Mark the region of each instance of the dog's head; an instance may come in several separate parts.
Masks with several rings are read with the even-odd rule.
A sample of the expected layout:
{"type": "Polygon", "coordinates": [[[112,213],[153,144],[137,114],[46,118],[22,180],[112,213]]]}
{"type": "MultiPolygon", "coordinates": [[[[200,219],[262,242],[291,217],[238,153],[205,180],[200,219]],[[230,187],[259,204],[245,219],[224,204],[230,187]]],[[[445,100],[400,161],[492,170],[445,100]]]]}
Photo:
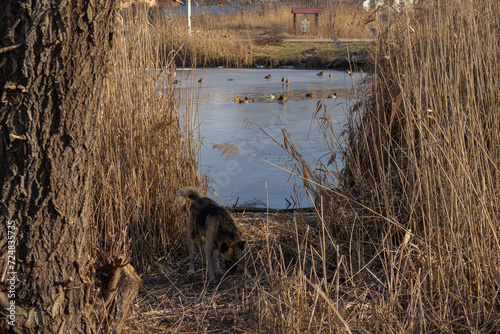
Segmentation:
{"type": "Polygon", "coordinates": [[[235,263],[242,257],[246,242],[243,240],[237,240],[239,241],[234,241],[230,243],[223,242],[219,248],[219,252],[225,260],[225,264],[230,273],[234,274],[236,270],[236,266],[235,263]]]}

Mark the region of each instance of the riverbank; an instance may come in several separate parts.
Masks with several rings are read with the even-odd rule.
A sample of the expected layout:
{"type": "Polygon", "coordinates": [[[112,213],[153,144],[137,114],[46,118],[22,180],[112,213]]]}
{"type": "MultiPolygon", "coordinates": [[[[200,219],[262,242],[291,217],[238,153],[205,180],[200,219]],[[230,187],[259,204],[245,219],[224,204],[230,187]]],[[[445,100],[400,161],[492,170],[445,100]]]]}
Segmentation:
{"type": "MultiPolygon", "coordinates": [[[[256,39],[241,40],[236,48],[241,52],[232,59],[244,58],[244,61],[230,61],[231,56],[224,52],[205,58],[201,61],[192,60],[199,67],[211,68],[216,67],[245,68],[271,68],[306,69],[325,69],[358,71],[361,69],[366,70],[370,57],[370,49],[373,43],[369,40],[346,40],[336,44],[330,39],[287,39],[277,36],[267,36],[256,39]],[[245,57],[241,54],[245,52],[245,57]]],[[[177,67],[185,67],[186,59],[179,56],[175,60],[177,67]]]]}
{"type": "Polygon", "coordinates": [[[357,70],[366,68],[370,52],[369,52],[372,42],[369,40],[346,40],[340,41],[336,44],[330,39],[301,39],[297,40],[291,39],[282,39],[269,37],[256,42],[252,49],[252,54],[254,61],[254,66],[262,66],[272,68],[276,68],[283,67],[301,69],[316,69],[357,70]]]}

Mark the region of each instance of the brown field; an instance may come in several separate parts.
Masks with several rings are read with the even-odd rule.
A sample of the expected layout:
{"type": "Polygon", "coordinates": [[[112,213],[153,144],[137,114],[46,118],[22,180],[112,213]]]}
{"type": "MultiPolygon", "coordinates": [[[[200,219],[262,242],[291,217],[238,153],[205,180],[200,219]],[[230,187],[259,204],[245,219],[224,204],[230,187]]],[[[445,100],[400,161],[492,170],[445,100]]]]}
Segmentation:
{"type": "Polygon", "coordinates": [[[118,39],[115,61],[104,95],[100,119],[102,130],[96,139],[95,194],[96,238],[107,252],[120,245],[120,235],[127,229],[133,264],[146,280],[128,322],[131,333],[495,333],[500,332],[500,169],[500,86],[498,82],[500,50],[500,4],[492,0],[480,1],[441,1],[400,13],[392,12],[386,26],[378,28],[369,78],[360,89],[344,133],[333,133],[328,111],[320,105],[315,115],[332,147],[341,147],[346,166],[306,166],[293,148],[293,138],[279,139],[301,166],[296,171],[317,199],[316,213],[267,214],[235,214],[249,247],[237,273],[209,283],[204,278],[204,261],[198,249],[195,275],[187,275],[184,217],[179,215],[174,204],[174,192],[183,185],[204,186],[195,159],[199,153],[196,110],[182,111],[171,80],[162,80],[168,73],[151,69],[174,62],[175,53],[199,64],[210,63],[209,57],[244,67],[247,55],[234,55],[226,43],[248,50],[233,34],[223,38],[218,32],[204,31],[205,36],[218,36],[202,47],[197,33],[183,45],[152,32],[153,27],[139,20],[118,39]],[[113,232],[116,238],[102,239],[106,232],[113,232]]]}

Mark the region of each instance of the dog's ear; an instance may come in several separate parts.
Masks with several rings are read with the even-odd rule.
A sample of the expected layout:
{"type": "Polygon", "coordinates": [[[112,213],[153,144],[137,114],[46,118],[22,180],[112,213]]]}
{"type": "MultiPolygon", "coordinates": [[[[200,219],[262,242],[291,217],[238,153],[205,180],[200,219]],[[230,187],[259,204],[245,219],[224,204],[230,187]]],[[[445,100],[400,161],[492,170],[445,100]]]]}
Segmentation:
{"type": "Polygon", "coordinates": [[[237,246],[240,250],[244,250],[246,242],[245,240],[242,240],[237,242],[237,246]]]}
{"type": "Polygon", "coordinates": [[[223,242],[220,247],[220,251],[223,253],[227,252],[227,251],[229,248],[227,244],[228,243],[223,242]]]}

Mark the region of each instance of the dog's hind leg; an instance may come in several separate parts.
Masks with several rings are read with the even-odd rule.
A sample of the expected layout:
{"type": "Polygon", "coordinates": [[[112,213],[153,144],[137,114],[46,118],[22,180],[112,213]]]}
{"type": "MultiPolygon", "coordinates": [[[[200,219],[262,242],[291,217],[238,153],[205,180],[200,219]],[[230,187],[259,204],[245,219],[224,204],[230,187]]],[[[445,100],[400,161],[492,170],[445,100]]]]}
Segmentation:
{"type": "Polygon", "coordinates": [[[196,232],[195,219],[194,217],[191,213],[188,217],[187,224],[187,237],[189,256],[190,260],[189,271],[190,273],[194,273],[194,257],[195,253],[194,244],[194,240],[196,237],[196,232]]]}
{"type": "Polygon", "coordinates": [[[214,259],[213,252],[217,250],[216,237],[217,228],[218,224],[217,219],[218,218],[209,216],[206,221],[207,227],[205,242],[205,258],[207,262],[207,269],[209,280],[211,281],[215,279],[214,270],[214,262],[213,264],[214,259]]]}
{"type": "Polygon", "coordinates": [[[209,280],[211,281],[215,279],[214,270],[213,265],[214,267],[213,261],[214,259],[212,255],[213,255],[213,251],[214,251],[211,246],[210,243],[207,242],[205,245],[205,256],[207,263],[207,268],[209,280]]]}

